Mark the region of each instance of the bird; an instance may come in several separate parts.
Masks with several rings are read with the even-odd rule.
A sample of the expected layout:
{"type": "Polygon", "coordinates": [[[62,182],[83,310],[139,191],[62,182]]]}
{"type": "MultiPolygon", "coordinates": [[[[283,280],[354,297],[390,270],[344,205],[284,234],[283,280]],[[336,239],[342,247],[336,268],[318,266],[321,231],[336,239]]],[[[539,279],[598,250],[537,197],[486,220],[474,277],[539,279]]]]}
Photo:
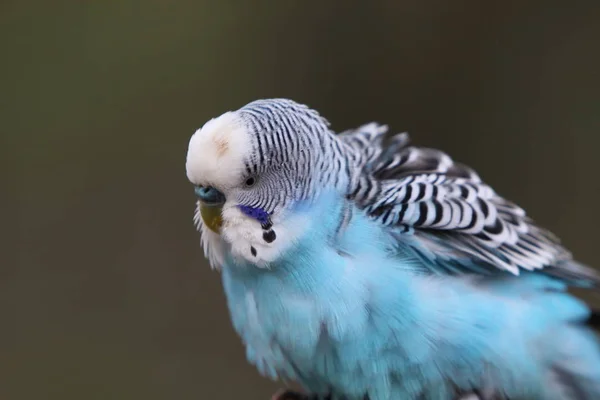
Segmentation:
{"type": "Polygon", "coordinates": [[[573,287],[596,291],[600,278],[595,270],[578,262],[553,233],[535,223],[521,207],[496,193],[471,167],[455,161],[441,150],[412,145],[408,133],[388,134],[388,127],[374,122],[337,133],[318,111],[289,98],[259,99],[209,120],[190,137],[185,163],[186,173],[197,197],[193,223],[200,234],[201,247],[212,268],[219,271],[232,325],[244,345],[247,359],[264,377],[300,385],[301,391],[284,390],[276,399],[410,400],[564,400],[600,399],[600,346],[592,325],[595,313],[589,305],[568,291],[573,287]]]}

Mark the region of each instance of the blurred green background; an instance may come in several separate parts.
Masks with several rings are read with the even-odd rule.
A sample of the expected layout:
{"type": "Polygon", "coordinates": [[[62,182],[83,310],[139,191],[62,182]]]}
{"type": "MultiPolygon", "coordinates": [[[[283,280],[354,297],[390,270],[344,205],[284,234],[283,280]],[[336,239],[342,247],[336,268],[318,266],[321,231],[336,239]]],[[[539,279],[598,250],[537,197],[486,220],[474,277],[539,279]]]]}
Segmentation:
{"type": "Polygon", "coordinates": [[[207,268],[192,222],[194,195],[184,171],[187,140],[208,119],[258,98],[287,96],[319,109],[339,131],[373,120],[389,124],[394,131],[408,130],[417,144],[443,148],[456,159],[474,166],[500,193],[524,206],[537,221],[555,231],[582,262],[600,266],[596,250],[599,221],[600,43],[600,4],[596,1],[335,1],[119,1],[1,1],[0,12],[2,165],[6,178],[2,187],[3,245],[0,275],[0,399],[267,399],[278,385],[259,377],[245,361],[242,347],[230,326],[218,275],[207,268]]]}

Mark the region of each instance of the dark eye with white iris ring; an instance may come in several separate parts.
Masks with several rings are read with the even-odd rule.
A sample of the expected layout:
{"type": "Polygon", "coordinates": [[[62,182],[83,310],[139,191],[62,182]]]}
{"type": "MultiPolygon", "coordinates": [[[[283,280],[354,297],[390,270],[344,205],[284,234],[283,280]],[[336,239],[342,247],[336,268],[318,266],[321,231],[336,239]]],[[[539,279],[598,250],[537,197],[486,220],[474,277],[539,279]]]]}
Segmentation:
{"type": "Polygon", "coordinates": [[[250,187],[254,186],[256,182],[256,178],[251,176],[246,179],[245,182],[244,181],[246,187],[250,187]]]}

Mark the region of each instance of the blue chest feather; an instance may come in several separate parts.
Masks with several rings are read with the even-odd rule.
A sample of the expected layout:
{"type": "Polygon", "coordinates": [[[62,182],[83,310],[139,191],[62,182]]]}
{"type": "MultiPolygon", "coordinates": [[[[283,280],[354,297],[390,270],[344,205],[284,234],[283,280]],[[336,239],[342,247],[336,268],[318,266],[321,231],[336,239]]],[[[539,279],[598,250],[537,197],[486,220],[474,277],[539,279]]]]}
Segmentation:
{"type": "Polygon", "coordinates": [[[343,394],[347,399],[362,399],[366,393],[370,399],[451,399],[456,392],[488,389],[517,398],[561,399],[547,381],[566,354],[575,358],[573,368],[587,368],[596,390],[600,379],[600,360],[595,340],[576,323],[587,316],[588,310],[583,304],[566,294],[561,283],[539,274],[525,274],[521,276],[477,277],[431,276],[422,272],[422,259],[414,257],[386,231],[335,197],[325,196],[316,204],[295,211],[305,214],[310,223],[304,235],[275,263],[265,270],[227,258],[222,270],[222,277],[233,325],[246,346],[248,359],[266,376],[297,380],[310,392],[343,394]]]}

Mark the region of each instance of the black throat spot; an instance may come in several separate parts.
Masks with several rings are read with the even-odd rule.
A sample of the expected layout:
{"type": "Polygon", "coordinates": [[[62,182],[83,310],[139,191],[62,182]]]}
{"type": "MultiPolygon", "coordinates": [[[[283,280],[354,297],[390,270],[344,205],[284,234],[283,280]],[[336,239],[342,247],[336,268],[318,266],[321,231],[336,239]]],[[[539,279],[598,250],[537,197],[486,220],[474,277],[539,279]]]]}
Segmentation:
{"type": "Polygon", "coordinates": [[[267,243],[271,243],[276,239],[276,235],[275,231],[270,229],[270,230],[263,232],[263,238],[267,243]]]}

